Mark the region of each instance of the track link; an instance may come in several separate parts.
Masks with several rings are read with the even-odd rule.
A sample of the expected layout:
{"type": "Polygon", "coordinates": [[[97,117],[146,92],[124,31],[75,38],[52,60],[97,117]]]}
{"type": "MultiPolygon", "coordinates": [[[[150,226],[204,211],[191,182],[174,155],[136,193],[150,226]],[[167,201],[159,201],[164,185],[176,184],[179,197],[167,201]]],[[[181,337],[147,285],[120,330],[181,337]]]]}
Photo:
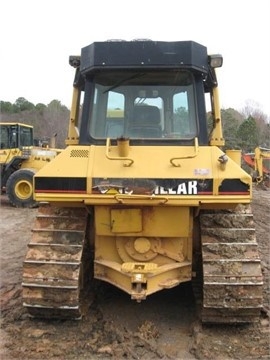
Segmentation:
{"type": "Polygon", "coordinates": [[[42,203],[39,207],[37,216],[35,226],[32,230],[32,239],[28,245],[28,249],[23,266],[23,303],[30,315],[37,317],[48,318],[65,318],[76,319],[81,317],[80,294],[81,285],[82,255],[86,229],[86,225],[87,213],[85,208],[60,208],[52,206],[46,203],[42,203]]]}
{"type": "Polygon", "coordinates": [[[250,206],[237,206],[236,212],[228,212],[221,211],[210,213],[202,213],[200,217],[202,249],[203,283],[203,299],[201,312],[202,322],[207,323],[245,323],[257,321],[259,318],[263,300],[262,292],[263,280],[257,242],[256,243],[255,228],[250,206]]]}

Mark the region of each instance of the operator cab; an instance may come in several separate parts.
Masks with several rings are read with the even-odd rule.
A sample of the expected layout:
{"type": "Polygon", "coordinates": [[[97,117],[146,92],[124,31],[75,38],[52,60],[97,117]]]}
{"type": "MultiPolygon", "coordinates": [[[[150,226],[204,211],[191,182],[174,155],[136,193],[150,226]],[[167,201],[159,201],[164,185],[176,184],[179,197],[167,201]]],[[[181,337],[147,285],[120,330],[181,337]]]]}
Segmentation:
{"type": "Polygon", "coordinates": [[[0,145],[1,149],[13,149],[18,148],[22,149],[22,147],[29,147],[33,145],[33,130],[32,126],[25,125],[18,123],[1,123],[0,126],[0,145]]]}
{"type": "Polygon", "coordinates": [[[209,73],[210,66],[206,47],[191,41],[164,43],[166,42],[142,41],[115,41],[110,42],[94,43],[82,49],[82,56],[76,64],[77,70],[77,85],[84,93],[84,99],[82,107],[80,138],[79,142],[82,146],[87,144],[104,145],[108,137],[113,141],[119,138],[128,138],[133,145],[139,144],[152,145],[160,143],[188,145],[193,145],[196,137],[201,145],[208,145],[208,137],[205,102],[205,94],[211,87],[209,73]]]}

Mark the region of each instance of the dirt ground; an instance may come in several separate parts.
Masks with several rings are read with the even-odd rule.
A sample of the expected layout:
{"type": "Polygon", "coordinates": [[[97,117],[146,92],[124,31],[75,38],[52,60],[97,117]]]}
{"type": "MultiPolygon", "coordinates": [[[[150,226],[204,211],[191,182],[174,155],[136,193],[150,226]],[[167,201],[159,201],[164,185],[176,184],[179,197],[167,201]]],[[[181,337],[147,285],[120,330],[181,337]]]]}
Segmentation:
{"type": "Polygon", "coordinates": [[[89,303],[87,314],[81,321],[46,321],[29,318],[22,305],[21,295],[22,265],[31,232],[31,228],[37,209],[17,209],[10,206],[5,196],[1,196],[0,218],[1,262],[1,322],[0,337],[1,341],[0,356],[1,360],[24,359],[44,359],[49,360],[60,359],[165,359],[183,360],[196,359],[213,359],[217,360],[236,359],[270,359],[269,340],[270,333],[269,324],[270,311],[269,296],[270,253],[269,249],[270,215],[270,190],[266,191],[255,189],[252,207],[256,224],[257,236],[261,255],[264,279],[264,304],[259,323],[249,325],[227,326],[201,325],[197,312],[191,288],[189,284],[155,294],[139,304],[130,300],[129,296],[107,284],[98,282],[94,284],[95,294],[89,303]]]}

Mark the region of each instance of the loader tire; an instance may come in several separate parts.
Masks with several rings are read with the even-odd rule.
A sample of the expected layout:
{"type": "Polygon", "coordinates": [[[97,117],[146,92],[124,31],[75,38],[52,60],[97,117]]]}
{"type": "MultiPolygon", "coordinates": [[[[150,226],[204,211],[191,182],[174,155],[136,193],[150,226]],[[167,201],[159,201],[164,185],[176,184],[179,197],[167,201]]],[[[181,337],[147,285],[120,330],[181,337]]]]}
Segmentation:
{"type": "Polygon", "coordinates": [[[33,198],[33,178],[35,174],[35,170],[31,169],[20,169],[11,174],[12,175],[8,178],[7,183],[6,190],[10,203],[14,206],[18,208],[32,208],[37,205],[37,204],[33,198]]]}

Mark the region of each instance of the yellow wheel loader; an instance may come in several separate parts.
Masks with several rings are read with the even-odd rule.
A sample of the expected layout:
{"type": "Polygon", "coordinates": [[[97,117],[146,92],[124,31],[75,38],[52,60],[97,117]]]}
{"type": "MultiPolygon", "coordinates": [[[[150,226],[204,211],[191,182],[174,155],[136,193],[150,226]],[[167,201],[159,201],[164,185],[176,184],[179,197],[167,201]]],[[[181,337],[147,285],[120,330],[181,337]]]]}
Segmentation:
{"type": "Polygon", "coordinates": [[[0,158],[1,180],[1,193],[6,193],[11,204],[17,207],[32,207],[37,204],[33,198],[33,177],[36,172],[54,158],[61,150],[47,147],[34,147],[33,131],[33,127],[29,125],[18,123],[4,123],[0,123],[0,158]]]}
{"type": "Polygon", "coordinates": [[[201,317],[203,322],[214,323],[252,322],[258,319],[262,305],[262,273],[250,204],[252,197],[252,179],[241,167],[241,155],[238,151],[224,153],[216,69],[222,65],[222,55],[209,55],[206,47],[193,41],[164,42],[145,40],[95,42],[83,48],[80,56],[71,56],[69,60],[75,71],[72,107],[65,150],[34,175],[34,197],[41,203],[23,266],[23,303],[32,316],[54,318],[82,318],[81,295],[92,278],[107,282],[127,293],[136,302],[146,301],[151,294],[171,288],[185,282],[192,282],[196,293],[201,297],[201,317]],[[206,103],[209,99],[212,107],[213,125],[211,133],[207,132],[206,103]]]}

